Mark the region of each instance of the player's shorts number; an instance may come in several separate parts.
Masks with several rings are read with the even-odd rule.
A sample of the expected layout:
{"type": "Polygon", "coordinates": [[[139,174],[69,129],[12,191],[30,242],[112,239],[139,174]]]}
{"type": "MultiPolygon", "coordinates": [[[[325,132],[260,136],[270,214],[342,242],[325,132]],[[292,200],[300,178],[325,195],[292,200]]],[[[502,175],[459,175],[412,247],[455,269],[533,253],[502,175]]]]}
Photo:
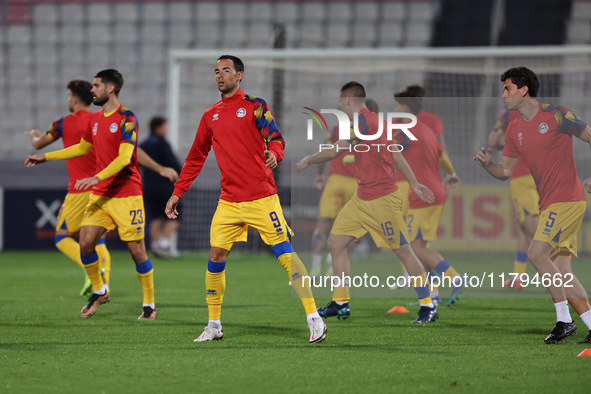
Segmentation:
{"type": "Polygon", "coordinates": [[[550,228],[554,225],[555,221],[555,216],[558,214],[555,212],[550,212],[548,216],[549,221],[546,222],[546,227],[550,228]]]}
{"type": "Polygon", "coordinates": [[[414,215],[413,214],[407,214],[408,222],[407,226],[409,233],[412,232],[412,223],[414,219],[414,215]]]}
{"type": "Polygon", "coordinates": [[[273,223],[273,225],[276,229],[277,228],[281,227],[281,223],[278,217],[276,212],[274,211],[269,214],[269,215],[273,223]]]}
{"type": "Polygon", "coordinates": [[[129,211],[131,217],[133,215],[131,223],[132,225],[136,225],[143,224],[143,218],[142,209],[137,209],[139,210],[133,210],[129,211]],[[137,219],[137,223],[136,221],[137,219]]]}
{"type": "Polygon", "coordinates": [[[384,235],[389,236],[393,236],[394,234],[394,230],[392,227],[392,223],[393,222],[389,221],[381,224],[381,225],[384,235]]]}

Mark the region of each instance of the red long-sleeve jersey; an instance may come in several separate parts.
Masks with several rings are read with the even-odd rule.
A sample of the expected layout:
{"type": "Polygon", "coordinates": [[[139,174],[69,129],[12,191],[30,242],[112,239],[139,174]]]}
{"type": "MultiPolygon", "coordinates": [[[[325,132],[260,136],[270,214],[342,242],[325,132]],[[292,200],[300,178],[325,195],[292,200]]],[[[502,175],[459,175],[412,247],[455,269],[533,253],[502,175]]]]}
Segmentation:
{"type": "Polygon", "coordinates": [[[266,149],[274,153],[278,161],[283,160],[285,143],[276,124],[270,109],[263,99],[246,95],[241,89],[229,98],[222,97],[222,100],[205,111],[197,131],[195,139],[175,186],[173,194],[181,198],[199,174],[212,146],[222,174],[221,179],[222,189],[220,199],[233,202],[253,201],[277,193],[272,171],[266,167],[266,159],[263,153],[266,149]]]}

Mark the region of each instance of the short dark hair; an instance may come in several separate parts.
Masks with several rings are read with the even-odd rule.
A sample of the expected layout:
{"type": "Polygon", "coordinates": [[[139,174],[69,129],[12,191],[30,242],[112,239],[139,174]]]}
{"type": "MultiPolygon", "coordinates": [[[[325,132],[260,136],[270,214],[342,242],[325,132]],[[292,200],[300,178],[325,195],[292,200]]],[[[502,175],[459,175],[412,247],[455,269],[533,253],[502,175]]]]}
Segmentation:
{"type": "Polygon", "coordinates": [[[155,133],[156,129],[160,127],[165,123],[167,122],[167,119],[163,117],[159,116],[154,116],[150,121],[149,128],[150,126],[150,131],[153,135],[155,133]]]}
{"type": "Polygon", "coordinates": [[[539,82],[537,77],[535,73],[531,70],[525,67],[514,67],[516,68],[511,68],[502,74],[500,79],[503,83],[508,79],[519,88],[522,88],[523,86],[527,86],[530,97],[537,97],[539,89],[539,82]]]}
{"type": "Polygon", "coordinates": [[[104,84],[109,84],[114,86],[115,88],[114,92],[117,97],[122,87],[123,87],[124,81],[121,73],[114,69],[107,69],[99,72],[95,75],[95,78],[100,78],[104,84]]]}
{"type": "Polygon", "coordinates": [[[374,100],[370,99],[366,99],[366,103],[365,101],[366,106],[370,111],[374,113],[378,113],[379,111],[379,107],[377,103],[374,100]]]}
{"type": "Polygon", "coordinates": [[[224,60],[232,60],[234,67],[236,72],[244,72],[244,64],[241,59],[235,56],[231,55],[223,55],[219,57],[217,61],[224,60]]]}
{"type": "Polygon", "coordinates": [[[424,89],[417,85],[411,85],[404,90],[394,94],[395,101],[403,105],[407,105],[412,114],[416,115],[421,111],[423,107],[423,103],[424,89]]]}
{"type": "Polygon", "coordinates": [[[68,83],[67,88],[71,91],[72,95],[76,97],[82,101],[85,105],[89,106],[93,101],[93,95],[91,92],[92,84],[87,81],[81,80],[73,80],[68,83]]]}
{"type": "Polygon", "coordinates": [[[361,99],[359,101],[365,102],[366,94],[364,87],[361,83],[355,81],[351,81],[342,86],[340,90],[341,92],[347,95],[347,97],[357,98],[361,99]]]}

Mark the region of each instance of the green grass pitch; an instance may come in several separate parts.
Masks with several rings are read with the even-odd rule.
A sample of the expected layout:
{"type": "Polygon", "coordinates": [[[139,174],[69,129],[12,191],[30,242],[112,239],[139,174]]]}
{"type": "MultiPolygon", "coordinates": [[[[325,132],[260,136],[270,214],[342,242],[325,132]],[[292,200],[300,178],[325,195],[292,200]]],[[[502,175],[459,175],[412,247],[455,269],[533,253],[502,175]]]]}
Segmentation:
{"type": "MultiPolygon", "coordinates": [[[[223,340],[200,344],[193,342],[207,322],[204,282],[206,255],[190,255],[174,261],[154,260],[158,321],[136,321],[141,312],[141,291],[131,259],[127,253],[113,252],[112,291],[111,303],[102,306],[94,317],[85,321],[79,314],[85,300],[76,295],[82,283],[82,271],[57,251],[40,253],[26,252],[5,252],[0,255],[0,393],[304,393],[471,392],[488,393],[509,392],[564,393],[589,391],[590,357],[576,357],[586,346],[577,344],[588,332],[578,316],[579,335],[558,345],[544,345],[543,340],[555,323],[555,313],[550,298],[498,299],[464,298],[452,308],[440,307],[440,321],[424,326],[410,326],[418,307],[409,307],[411,314],[386,314],[393,305],[407,305],[409,299],[356,299],[351,302],[352,317],[346,321],[329,319],[327,342],[317,345],[307,344],[309,333],[300,301],[291,297],[286,273],[270,255],[231,255],[227,267],[227,285],[222,316],[225,335],[223,340]]],[[[510,255],[482,257],[452,256],[447,259],[461,266],[497,264],[510,269],[512,262],[510,255]]],[[[392,271],[397,274],[401,271],[392,254],[392,271]]],[[[324,305],[328,299],[318,299],[318,305],[324,305]]]]}

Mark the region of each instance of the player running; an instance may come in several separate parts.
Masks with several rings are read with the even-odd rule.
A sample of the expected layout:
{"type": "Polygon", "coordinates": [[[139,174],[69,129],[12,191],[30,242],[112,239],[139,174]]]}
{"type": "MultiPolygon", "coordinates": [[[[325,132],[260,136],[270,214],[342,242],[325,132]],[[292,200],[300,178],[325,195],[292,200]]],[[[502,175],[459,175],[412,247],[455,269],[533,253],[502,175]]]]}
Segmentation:
{"type": "Polygon", "coordinates": [[[541,281],[552,295],[557,315],[557,322],[550,335],[545,338],[545,343],[554,344],[577,332],[577,327],[570,315],[568,304],[572,306],[590,330],[583,343],[591,343],[591,308],[585,290],[572,271],[571,259],[577,259],[577,233],[582,222],[586,208],[586,200],[583,189],[591,193],[591,177],[581,184],[577,174],[572,149],[572,135],[591,145],[591,128],[566,108],[537,102],[536,98],[539,87],[538,79],[534,72],[524,67],[510,68],[501,77],[504,87],[503,97],[508,110],[519,111],[521,117],[510,123],[507,129],[503,154],[499,164],[492,163],[492,150],[482,148],[473,159],[495,178],[502,180],[509,179],[518,162],[518,158],[523,158],[530,170],[539,193],[540,221],[528,251],[528,258],[541,276],[551,279],[541,281]],[[573,285],[567,288],[563,283],[573,285]]]}
{"type": "Polygon", "coordinates": [[[81,311],[81,317],[88,318],[93,316],[101,304],[109,302],[110,296],[100,274],[96,245],[103,234],[117,226],[120,238],[128,243],[128,248],[135,263],[137,274],[144,294],[143,312],[137,320],[154,320],[156,316],[154,296],[153,267],[146,253],[144,241],[144,213],[141,182],[136,151],[138,135],[137,119],[131,111],[119,103],[118,95],[123,85],[123,78],[119,72],[110,68],[96,74],[91,92],[94,96],[94,104],[104,108],[92,114],[87,128],[79,143],[62,150],[28,157],[25,164],[28,168],[52,160],[68,160],[86,155],[94,148],[98,173],[94,176],[77,180],[74,189],[79,190],[93,189],[82,220],[80,232],[80,258],[91,281],[94,292],[81,311]]]}
{"type": "MultiPolygon", "coordinates": [[[[416,174],[417,181],[429,188],[434,194],[435,198],[434,202],[425,202],[411,189],[408,194],[409,208],[406,219],[408,233],[407,239],[418,258],[429,271],[433,271],[447,279],[452,290],[445,306],[449,306],[457,301],[466,287],[461,276],[438,252],[428,247],[428,242],[437,240],[437,230],[447,196],[446,190],[460,186],[460,179],[455,173],[454,168],[432,130],[425,124],[419,120],[412,130],[418,141],[409,141],[409,146],[401,153],[416,174]],[[447,175],[442,184],[439,170],[440,164],[447,175]]],[[[395,94],[396,105],[395,112],[411,113],[416,116],[422,111],[423,100],[408,89],[395,94]]],[[[437,287],[432,287],[431,296],[434,302],[440,305],[441,301],[437,287]]],[[[410,123],[410,118],[398,119],[403,123],[410,123]]],[[[432,275],[428,273],[430,283],[432,275]]]]}
{"type": "Polygon", "coordinates": [[[322,342],[326,335],[326,326],[317,312],[311,289],[303,286],[303,277],[308,275],[305,267],[293,250],[288,236],[291,232],[283,216],[272,171],[283,158],[285,143],[276,124],[270,109],[263,99],[247,95],[239,88],[244,75],[244,65],[238,57],[223,54],[218,60],[215,67],[216,81],[223,99],[205,111],[196,134],[195,140],[188,155],[173,193],[166,206],[166,215],[173,220],[179,215],[176,209],[180,199],[200,172],[212,145],[222,174],[221,182],[222,190],[218,206],[211,223],[210,251],[206,275],[207,300],[209,315],[209,321],[203,332],[195,341],[206,342],[222,338],[221,307],[226,286],[225,269],[227,258],[234,244],[247,241],[247,226],[255,227],[266,244],[270,245],[278,261],[286,270],[293,286],[304,306],[310,331],[310,343],[322,342]]]}
{"type": "MultiPolygon", "coordinates": [[[[401,197],[395,182],[394,165],[404,174],[414,192],[426,202],[434,203],[433,193],[425,186],[418,183],[413,172],[402,155],[397,152],[393,154],[384,148],[377,150],[375,146],[379,144],[384,147],[394,143],[388,140],[385,132],[380,137],[372,141],[374,150],[366,152],[355,151],[355,161],[357,168],[358,191],[339,213],[329,236],[328,245],[333,258],[333,268],[335,277],[350,276],[350,263],[347,247],[369,231],[378,247],[386,247],[392,249],[407,267],[411,276],[422,278],[413,283],[421,304],[417,319],[412,323],[428,323],[438,319],[438,312],[431,299],[425,270],[408,243],[406,237],[406,226],[401,214],[401,197]]],[[[341,88],[339,99],[342,111],[352,120],[358,114],[358,130],[365,135],[375,135],[380,126],[378,115],[369,111],[365,104],[365,89],[359,82],[349,82],[341,88]]],[[[351,129],[351,140],[338,140],[334,147],[303,158],[296,166],[296,171],[302,171],[310,165],[333,160],[360,141],[351,129]]],[[[322,317],[336,316],[346,318],[350,315],[349,300],[349,284],[346,278],[342,283],[338,282],[333,294],[333,299],[326,307],[317,309],[322,317]]],[[[398,144],[407,145],[408,137],[399,129],[393,136],[398,144]]]]}
{"type": "MultiPolygon", "coordinates": [[[[511,197],[514,204],[514,208],[517,218],[518,224],[517,228],[518,238],[517,250],[515,256],[514,268],[513,273],[520,275],[526,272],[527,262],[527,251],[533,238],[538,225],[539,211],[538,203],[539,198],[536,186],[530,171],[522,157],[519,157],[516,165],[511,175],[510,180],[511,197]]],[[[505,145],[501,140],[510,122],[520,117],[519,111],[502,110],[502,112],[495,126],[495,130],[491,131],[488,140],[488,145],[494,149],[503,150],[505,145]]],[[[511,276],[505,283],[503,287],[518,290],[523,289],[519,276],[511,276]]]]}

